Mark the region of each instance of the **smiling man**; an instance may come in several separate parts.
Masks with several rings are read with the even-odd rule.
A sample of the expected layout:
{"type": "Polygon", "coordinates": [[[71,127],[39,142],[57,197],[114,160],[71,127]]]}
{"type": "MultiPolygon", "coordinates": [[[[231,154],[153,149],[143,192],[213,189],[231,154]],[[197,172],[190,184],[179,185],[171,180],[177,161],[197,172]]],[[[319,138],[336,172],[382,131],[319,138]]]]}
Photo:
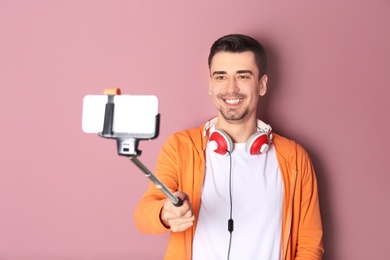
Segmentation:
{"type": "Polygon", "coordinates": [[[156,174],[183,202],[183,206],[175,207],[152,183],[135,210],[135,220],[140,232],[152,234],[171,232],[167,250],[164,260],[190,259],[197,260],[240,259],[287,260],[322,259],[322,229],[316,179],[313,167],[307,153],[300,145],[273,132],[270,126],[257,118],[257,108],[260,96],[264,96],[267,91],[266,59],[264,49],[258,41],[246,35],[234,34],[219,38],[211,47],[209,58],[210,82],[209,93],[213,100],[217,114],[203,126],[172,134],[163,146],[158,159],[156,174]]]}

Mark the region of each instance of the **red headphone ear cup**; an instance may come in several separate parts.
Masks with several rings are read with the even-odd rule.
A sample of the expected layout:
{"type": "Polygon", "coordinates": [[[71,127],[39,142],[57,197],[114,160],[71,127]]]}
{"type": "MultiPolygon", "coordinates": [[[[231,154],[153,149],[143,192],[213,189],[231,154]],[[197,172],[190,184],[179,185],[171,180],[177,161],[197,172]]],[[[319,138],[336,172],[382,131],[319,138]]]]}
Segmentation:
{"type": "Polygon", "coordinates": [[[224,131],[220,130],[216,130],[210,135],[209,140],[211,142],[215,142],[216,146],[216,149],[214,149],[214,152],[223,155],[227,154],[227,151],[231,152],[232,151],[233,143],[231,139],[224,131]]]}
{"type": "Polygon", "coordinates": [[[246,150],[249,154],[253,155],[260,154],[267,152],[269,148],[269,139],[267,134],[262,132],[257,132],[251,136],[248,140],[246,144],[246,150]]]}

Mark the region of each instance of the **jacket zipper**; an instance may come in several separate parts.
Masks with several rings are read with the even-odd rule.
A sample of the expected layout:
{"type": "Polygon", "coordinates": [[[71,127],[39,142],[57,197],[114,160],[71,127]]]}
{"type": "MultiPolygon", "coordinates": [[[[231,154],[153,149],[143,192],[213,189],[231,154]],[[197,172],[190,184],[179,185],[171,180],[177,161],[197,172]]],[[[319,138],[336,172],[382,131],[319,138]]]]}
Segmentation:
{"type": "Polygon", "coordinates": [[[294,172],[293,181],[292,181],[290,189],[291,189],[290,195],[290,199],[287,219],[286,220],[286,229],[287,235],[284,242],[283,249],[283,253],[282,260],[286,260],[286,258],[288,243],[290,239],[291,231],[292,211],[294,197],[296,184],[297,174],[297,169],[293,169],[292,172],[294,172]]]}

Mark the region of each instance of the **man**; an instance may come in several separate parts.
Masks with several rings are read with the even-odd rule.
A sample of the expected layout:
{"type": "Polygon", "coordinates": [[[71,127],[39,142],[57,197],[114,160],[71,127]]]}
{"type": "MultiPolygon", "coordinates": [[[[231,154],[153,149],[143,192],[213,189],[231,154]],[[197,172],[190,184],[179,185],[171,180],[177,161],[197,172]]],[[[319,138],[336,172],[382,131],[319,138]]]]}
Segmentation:
{"type": "Polygon", "coordinates": [[[136,208],[135,215],[136,224],[141,232],[153,234],[171,232],[165,259],[192,259],[196,260],[237,259],[289,260],[322,259],[322,229],[316,180],[314,171],[309,157],[303,148],[293,141],[271,132],[271,127],[258,119],[256,114],[259,97],[265,95],[267,90],[266,60],[264,50],[260,43],[248,36],[235,34],[225,36],[217,40],[211,48],[209,59],[210,81],[209,93],[213,100],[218,115],[201,127],[178,132],[170,136],[162,148],[157,165],[156,174],[183,202],[183,206],[175,207],[152,183],[136,208]]]}

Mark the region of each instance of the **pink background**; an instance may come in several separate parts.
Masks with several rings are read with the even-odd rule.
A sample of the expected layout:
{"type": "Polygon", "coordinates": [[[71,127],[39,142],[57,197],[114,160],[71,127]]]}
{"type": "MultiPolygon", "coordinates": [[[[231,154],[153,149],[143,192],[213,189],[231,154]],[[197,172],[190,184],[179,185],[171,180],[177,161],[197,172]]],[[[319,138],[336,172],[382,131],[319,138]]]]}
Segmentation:
{"type": "Polygon", "coordinates": [[[213,41],[225,34],[238,32],[252,35],[264,43],[269,55],[269,90],[260,107],[261,118],[271,124],[276,131],[301,143],[311,154],[318,178],[324,227],[325,260],[385,259],[388,254],[389,226],[390,138],[389,102],[390,90],[390,2],[385,0],[365,1],[273,1],[267,0],[245,1],[185,1],[181,0],[163,1],[22,1],[0,0],[0,85],[1,89],[0,114],[0,260],[93,259],[162,259],[168,235],[151,236],[138,233],[133,221],[134,208],[150,181],[125,157],[116,156],[116,142],[83,133],[81,129],[82,98],[88,94],[102,94],[106,87],[119,87],[125,94],[153,94],[159,97],[162,120],[159,139],[140,144],[142,162],[153,170],[160,147],[170,133],[201,124],[216,113],[207,92],[208,84],[207,54],[213,41]]]}

